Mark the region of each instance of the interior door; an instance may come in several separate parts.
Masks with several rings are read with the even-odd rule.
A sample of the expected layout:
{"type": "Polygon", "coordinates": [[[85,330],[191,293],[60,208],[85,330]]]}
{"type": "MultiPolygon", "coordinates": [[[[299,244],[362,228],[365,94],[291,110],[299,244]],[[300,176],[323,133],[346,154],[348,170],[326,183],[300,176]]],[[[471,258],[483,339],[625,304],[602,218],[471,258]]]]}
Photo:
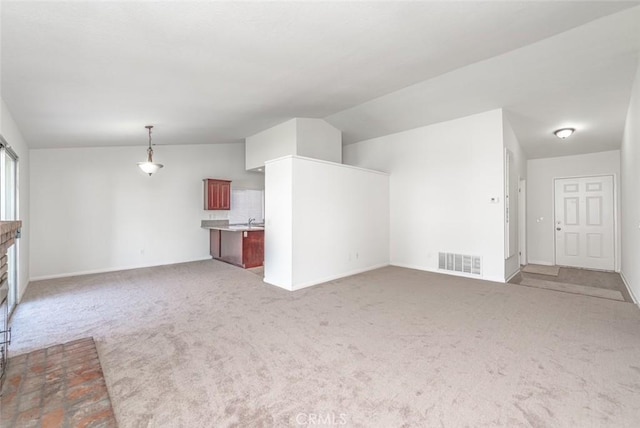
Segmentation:
{"type": "Polygon", "coordinates": [[[596,176],[590,177],[555,179],[555,225],[556,265],[603,270],[614,270],[614,192],[613,176],[596,176]]]}

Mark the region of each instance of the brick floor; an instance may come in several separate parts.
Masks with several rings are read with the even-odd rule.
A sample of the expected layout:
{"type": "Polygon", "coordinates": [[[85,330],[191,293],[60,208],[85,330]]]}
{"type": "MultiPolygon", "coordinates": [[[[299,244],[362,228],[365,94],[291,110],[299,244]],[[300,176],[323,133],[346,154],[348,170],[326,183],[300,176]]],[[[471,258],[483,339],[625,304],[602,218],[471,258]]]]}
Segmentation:
{"type": "Polygon", "coordinates": [[[99,359],[93,338],[86,338],[10,358],[6,377],[0,399],[0,427],[74,428],[100,428],[117,427],[99,359]]]}

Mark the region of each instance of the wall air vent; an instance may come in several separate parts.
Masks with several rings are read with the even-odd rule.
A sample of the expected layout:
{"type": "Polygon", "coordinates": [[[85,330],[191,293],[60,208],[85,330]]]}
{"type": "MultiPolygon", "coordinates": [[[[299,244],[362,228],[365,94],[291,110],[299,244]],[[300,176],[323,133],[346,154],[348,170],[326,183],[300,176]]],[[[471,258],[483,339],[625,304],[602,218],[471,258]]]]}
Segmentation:
{"type": "Polygon", "coordinates": [[[439,262],[438,269],[443,270],[467,274],[481,276],[482,272],[482,258],[478,256],[465,255],[461,254],[439,252],[439,262]]]}

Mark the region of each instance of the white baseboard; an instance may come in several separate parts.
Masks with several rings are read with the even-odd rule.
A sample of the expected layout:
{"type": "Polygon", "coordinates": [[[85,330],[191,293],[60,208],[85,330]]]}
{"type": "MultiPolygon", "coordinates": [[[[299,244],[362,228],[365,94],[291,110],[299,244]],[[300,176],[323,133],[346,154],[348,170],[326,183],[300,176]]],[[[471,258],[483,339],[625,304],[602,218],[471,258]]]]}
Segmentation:
{"type": "Polygon", "coordinates": [[[506,282],[503,278],[488,276],[482,276],[474,275],[462,272],[458,272],[443,270],[438,269],[429,267],[412,265],[395,263],[392,263],[389,265],[405,268],[418,270],[441,274],[447,275],[487,281],[504,284],[506,282]]]}
{"type": "Polygon", "coordinates": [[[390,265],[387,263],[382,264],[374,265],[359,269],[357,269],[331,276],[325,277],[319,280],[315,280],[298,284],[293,284],[292,291],[296,291],[305,288],[342,278],[373,270],[385,267],[390,265]]]}
{"type": "Polygon", "coordinates": [[[18,298],[16,300],[16,305],[18,305],[22,300],[26,292],[31,281],[31,278],[28,278],[24,287],[25,288],[19,287],[19,291],[20,290],[18,298]]]}
{"type": "Polygon", "coordinates": [[[276,287],[289,291],[293,291],[291,287],[288,285],[282,285],[276,284],[276,282],[265,276],[263,279],[263,282],[268,285],[276,287]]]}
{"type": "Polygon", "coordinates": [[[548,266],[554,266],[556,265],[552,262],[544,261],[540,261],[528,259],[528,264],[532,264],[548,266]]]}
{"type": "Polygon", "coordinates": [[[389,266],[389,264],[381,264],[354,270],[331,276],[325,277],[320,280],[315,280],[298,284],[285,285],[277,284],[276,282],[265,276],[263,279],[264,283],[290,291],[295,291],[317,285],[337,279],[342,278],[369,271],[384,267],[389,266]]]}
{"type": "Polygon", "coordinates": [[[623,272],[621,270],[619,273],[627,290],[633,301],[633,303],[640,307],[640,304],[638,299],[634,294],[630,285],[623,272]]]}
{"type": "Polygon", "coordinates": [[[510,275],[505,281],[507,283],[521,272],[521,270],[519,267],[515,272],[510,275]]]}
{"type": "Polygon", "coordinates": [[[194,262],[198,261],[211,260],[211,256],[207,257],[164,263],[155,263],[144,265],[126,266],[122,266],[90,270],[69,272],[58,274],[37,276],[30,278],[30,282],[44,280],[71,277],[94,274],[122,271],[152,267],[163,266],[182,263],[194,262]]]}

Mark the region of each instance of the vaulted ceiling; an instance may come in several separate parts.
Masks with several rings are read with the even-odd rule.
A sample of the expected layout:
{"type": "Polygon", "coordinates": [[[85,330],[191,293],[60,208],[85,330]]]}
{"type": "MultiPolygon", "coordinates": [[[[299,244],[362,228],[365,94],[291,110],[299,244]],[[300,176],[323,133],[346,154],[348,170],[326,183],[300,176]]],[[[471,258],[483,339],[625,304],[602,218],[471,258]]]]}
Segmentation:
{"type": "Polygon", "coordinates": [[[31,148],[146,145],[146,124],[155,124],[154,141],[159,144],[198,144],[240,142],[246,137],[296,116],[325,118],[344,132],[344,142],[349,143],[500,107],[505,109],[529,157],[541,157],[606,150],[619,147],[640,45],[640,6],[635,2],[141,2],[1,2],[1,95],[31,148]],[[575,126],[579,132],[566,144],[558,144],[550,132],[563,125],[575,126]]]}

